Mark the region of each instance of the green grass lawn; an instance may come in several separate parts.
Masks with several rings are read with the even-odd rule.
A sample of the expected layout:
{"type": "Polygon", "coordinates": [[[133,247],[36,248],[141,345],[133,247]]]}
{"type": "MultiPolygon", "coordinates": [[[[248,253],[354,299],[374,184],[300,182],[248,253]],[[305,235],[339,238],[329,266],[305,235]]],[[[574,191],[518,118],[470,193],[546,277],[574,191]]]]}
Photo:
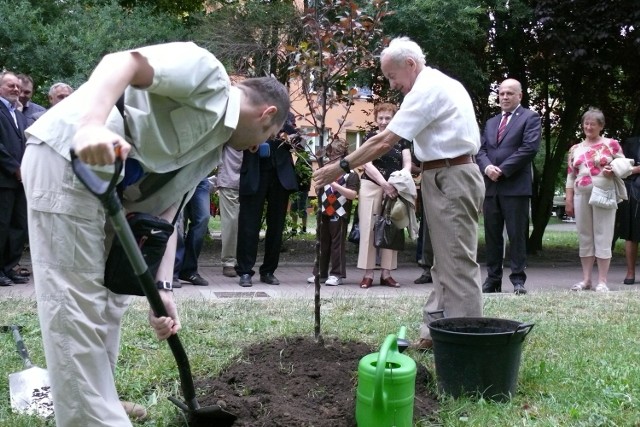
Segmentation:
{"type": "MultiPolygon", "coordinates": [[[[510,296],[485,298],[485,316],[533,322],[535,326],[524,342],[517,395],[508,403],[495,403],[476,399],[440,397],[441,409],[432,419],[419,421],[420,426],[640,426],[640,346],[636,343],[640,332],[640,300],[638,292],[626,291],[605,294],[557,292],[535,293],[523,298],[510,296]]],[[[236,300],[222,303],[200,300],[181,300],[182,337],[196,377],[215,375],[228,364],[235,363],[243,346],[276,337],[313,334],[313,302],[309,300],[274,299],[267,301],[236,300]]],[[[168,347],[154,339],[147,324],[147,305],[138,298],[126,315],[121,353],[117,374],[117,385],[122,398],[143,403],[149,408],[150,420],[139,425],[154,426],[183,426],[176,409],[165,397],[179,394],[178,372],[168,347]]],[[[407,326],[409,339],[415,339],[421,315],[421,302],[412,297],[382,298],[337,298],[322,301],[323,335],[363,341],[378,347],[388,333],[395,333],[402,324],[407,326]]],[[[22,369],[11,334],[0,337],[0,393],[5,396],[0,402],[0,426],[54,426],[53,422],[12,414],[9,407],[8,374],[22,369]]],[[[23,325],[26,344],[36,365],[45,366],[34,303],[27,300],[5,299],[0,302],[4,322],[23,325]]],[[[409,350],[407,354],[434,372],[433,354],[420,354],[409,350]]]]}

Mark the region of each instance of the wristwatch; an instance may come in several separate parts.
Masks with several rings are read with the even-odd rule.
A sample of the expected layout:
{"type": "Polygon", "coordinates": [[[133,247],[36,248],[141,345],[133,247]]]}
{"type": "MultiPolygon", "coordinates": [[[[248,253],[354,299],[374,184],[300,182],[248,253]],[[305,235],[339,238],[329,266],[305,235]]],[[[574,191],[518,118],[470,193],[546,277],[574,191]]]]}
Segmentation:
{"type": "Polygon", "coordinates": [[[340,168],[346,173],[350,173],[351,170],[349,162],[345,159],[347,158],[342,158],[339,163],[340,168]]]}
{"type": "Polygon", "coordinates": [[[171,291],[172,293],[173,289],[172,282],[168,281],[157,281],[156,284],[157,289],[160,290],[164,290],[171,291]]]}

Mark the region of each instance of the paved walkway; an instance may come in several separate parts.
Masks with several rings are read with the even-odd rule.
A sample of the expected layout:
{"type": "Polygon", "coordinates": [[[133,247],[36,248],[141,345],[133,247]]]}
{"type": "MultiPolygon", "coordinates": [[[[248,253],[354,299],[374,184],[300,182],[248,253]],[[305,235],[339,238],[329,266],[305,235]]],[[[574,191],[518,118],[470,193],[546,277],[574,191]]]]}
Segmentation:
{"type": "MultiPolygon", "coordinates": [[[[222,267],[218,265],[205,265],[200,267],[200,273],[211,285],[204,287],[195,286],[183,282],[183,287],[174,291],[178,298],[199,298],[224,300],[230,298],[281,298],[296,297],[313,298],[315,292],[314,285],[307,283],[307,278],[311,276],[312,265],[291,263],[280,266],[275,273],[281,282],[279,287],[260,283],[257,275],[253,277],[253,287],[247,288],[238,286],[238,278],[229,278],[222,275],[222,267]]],[[[401,288],[394,288],[375,286],[379,280],[379,271],[375,272],[374,287],[365,290],[358,287],[363,272],[354,267],[347,268],[347,278],[342,286],[322,286],[321,293],[322,298],[330,298],[336,296],[348,296],[387,297],[403,295],[416,295],[423,296],[434,288],[432,284],[415,285],[412,281],[421,275],[422,269],[414,265],[401,265],[391,275],[401,284],[401,288]]],[[[577,261],[575,265],[548,267],[531,267],[527,269],[528,279],[526,285],[529,292],[554,291],[568,291],[569,287],[581,279],[581,271],[577,261]]],[[[621,284],[625,271],[623,265],[613,265],[609,275],[609,286],[612,291],[621,290],[640,290],[640,284],[629,286],[621,284]]],[[[0,299],[15,297],[34,297],[34,289],[32,283],[0,288],[0,299]]],[[[512,289],[506,278],[503,282],[503,295],[508,295],[512,289]]],[[[504,277],[508,276],[508,269],[504,277]]]]}
{"type": "MultiPolygon", "coordinates": [[[[232,298],[293,298],[298,297],[313,298],[315,292],[314,285],[306,282],[311,275],[313,265],[300,263],[281,263],[275,274],[281,282],[278,287],[260,283],[258,274],[253,277],[253,287],[247,288],[238,286],[238,278],[223,277],[221,264],[200,264],[200,273],[211,284],[203,288],[183,282],[183,287],[174,291],[178,298],[201,298],[222,300],[232,298]]],[[[414,295],[423,296],[434,288],[432,284],[417,285],[412,282],[423,272],[416,264],[405,264],[392,272],[392,276],[401,284],[401,288],[394,288],[375,286],[379,281],[379,271],[375,272],[374,287],[367,289],[360,289],[358,285],[362,277],[362,271],[352,266],[347,267],[347,278],[341,286],[322,286],[321,293],[322,298],[330,298],[336,296],[363,296],[388,297],[402,295],[414,295]]],[[[552,291],[568,291],[571,285],[579,281],[582,275],[577,255],[574,264],[528,267],[526,288],[531,292],[552,291]]],[[[612,291],[623,290],[640,290],[640,282],[636,285],[630,286],[621,284],[625,274],[625,266],[614,262],[609,273],[609,286],[612,291]]],[[[26,297],[34,297],[34,286],[30,283],[25,285],[16,285],[9,287],[0,287],[0,299],[17,296],[26,297]]],[[[548,225],[549,230],[575,232],[575,223],[565,222],[559,224],[548,225]]],[[[504,273],[503,288],[503,295],[509,295],[512,289],[507,278],[510,270],[506,269],[504,273]]],[[[27,267],[31,267],[27,252],[22,263],[27,267]]],[[[483,280],[486,274],[482,265],[483,280]]],[[[598,276],[594,268],[594,277],[598,276]]]]}

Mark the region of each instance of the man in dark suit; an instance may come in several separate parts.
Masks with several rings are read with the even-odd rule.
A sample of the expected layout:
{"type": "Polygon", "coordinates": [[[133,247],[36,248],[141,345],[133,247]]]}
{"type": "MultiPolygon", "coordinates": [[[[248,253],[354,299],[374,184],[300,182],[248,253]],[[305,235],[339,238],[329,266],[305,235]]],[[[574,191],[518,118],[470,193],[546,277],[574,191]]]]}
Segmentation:
{"type": "Polygon", "coordinates": [[[30,279],[17,273],[12,269],[19,263],[27,238],[27,216],[26,201],[20,169],[21,162],[25,147],[25,136],[26,120],[23,114],[16,109],[21,91],[21,82],[15,73],[5,72],[0,75],[0,286],[10,286],[15,283],[27,283],[30,279]]]}
{"type": "Polygon", "coordinates": [[[510,280],[514,286],[514,292],[519,295],[526,294],[525,284],[526,278],[526,245],[529,227],[529,200],[532,193],[532,162],[538,150],[541,137],[541,129],[540,118],[538,114],[521,106],[522,90],[521,83],[513,79],[507,79],[500,84],[498,96],[502,112],[487,121],[481,140],[481,147],[477,156],[477,163],[484,176],[486,191],[483,209],[487,256],[486,259],[488,275],[482,287],[484,293],[501,292],[503,269],[504,245],[503,230],[506,226],[510,249],[510,280]]]}
{"type": "Polygon", "coordinates": [[[286,137],[296,132],[294,116],[290,114],[278,138],[271,139],[264,143],[255,154],[245,150],[240,173],[239,196],[240,203],[238,235],[236,256],[237,260],[236,271],[240,277],[239,286],[252,287],[252,277],[256,260],[259,237],[265,201],[267,201],[266,219],[265,254],[263,264],[259,267],[260,281],[272,285],[279,285],[279,280],[273,275],[278,265],[281,245],[290,194],[298,189],[291,153],[291,147],[287,142],[286,137]]]}

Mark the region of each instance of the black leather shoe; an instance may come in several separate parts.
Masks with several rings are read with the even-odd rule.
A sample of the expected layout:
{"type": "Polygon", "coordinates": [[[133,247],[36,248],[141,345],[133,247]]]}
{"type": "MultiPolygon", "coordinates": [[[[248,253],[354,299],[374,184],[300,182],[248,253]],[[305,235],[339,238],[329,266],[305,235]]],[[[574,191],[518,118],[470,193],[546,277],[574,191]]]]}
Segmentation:
{"type": "Polygon", "coordinates": [[[523,295],[527,294],[527,290],[525,289],[524,284],[519,284],[519,283],[514,285],[514,293],[517,295],[523,295]]]}
{"type": "Polygon", "coordinates": [[[631,277],[633,278],[626,278],[623,280],[623,284],[628,285],[633,285],[635,282],[635,277],[631,277]]]}
{"type": "Polygon", "coordinates": [[[501,283],[492,282],[488,279],[487,278],[482,286],[482,292],[485,293],[498,293],[502,292],[501,289],[501,283]]]}
{"type": "Polygon", "coordinates": [[[239,285],[242,287],[250,287],[252,286],[252,282],[251,275],[249,274],[242,274],[241,276],[240,274],[239,285]]]}
{"type": "Polygon", "coordinates": [[[15,284],[25,284],[29,282],[29,277],[21,275],[16,272],[12,270],[4,274],[15,284]]]}
{"type": "Polygon", "coordinates": [[[13,281],[2,272],[0,272],[0,286],[11,286],[15,283],[13,281]]]}
{"type": "Polygon", "coordinates": [[[432,277],[430,273],[425,271],[426,272],[423,272],[421,276],[415,280],[414,281],[415,284],[423,284],[432,283],[433,281],[432,277]]]}
{"type": "Polygon", "coordinates": [[[271,273],[267,273],[265,274],[260,276],[260,281],[267,284],[272,285],[279,285],[280,281],[271,273]]]}

